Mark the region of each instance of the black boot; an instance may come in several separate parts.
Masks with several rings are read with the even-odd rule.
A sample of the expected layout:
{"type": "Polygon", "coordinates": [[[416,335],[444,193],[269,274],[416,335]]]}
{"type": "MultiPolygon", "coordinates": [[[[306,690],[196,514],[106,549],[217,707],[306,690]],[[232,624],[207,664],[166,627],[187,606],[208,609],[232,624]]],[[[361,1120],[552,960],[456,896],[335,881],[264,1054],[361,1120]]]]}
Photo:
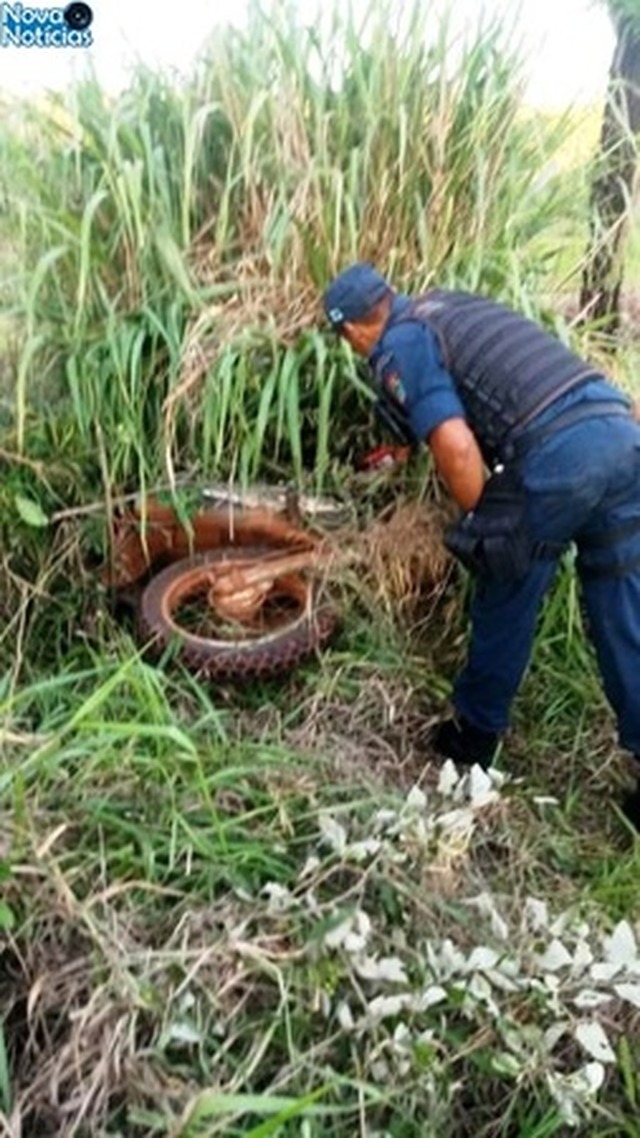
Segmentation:
{"type": "Polygon", "coordinates": [[[460,716],[456,719],[452,718],[444,721],[437,726],[431,735],[430,744],[437,754],[452,759],[455,763],[470,766],[476,763],[486,770],[490,767],[499,742],[499,734],[483,731],[470,724],[464,717],[460,716]]]}
{"type": "MultiPolygon", "coordinates": [[[[629,822],[640,832],[640,774],[639,772],[637,784],[635,790],[628,792],[624,797],[621,804],[621,808],[622,812],[629,822]]],[[[635,754],[634,758],[637,771],[640,772],[640,756],[635,754]]]]}

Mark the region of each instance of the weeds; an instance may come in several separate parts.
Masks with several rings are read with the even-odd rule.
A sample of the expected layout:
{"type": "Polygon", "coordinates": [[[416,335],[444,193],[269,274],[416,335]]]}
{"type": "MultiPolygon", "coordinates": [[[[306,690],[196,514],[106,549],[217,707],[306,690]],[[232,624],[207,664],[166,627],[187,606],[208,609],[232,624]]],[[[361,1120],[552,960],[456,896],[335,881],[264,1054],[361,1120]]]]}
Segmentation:
{"type": "Polygon", "coordinates": [[[15,449],[28,451],[42,398],[68,417],[76,453],[97,483],[145,485],[179,466],[250,479],[274,464],[291,469],[298,483],[309,469],[320,487],[329,474],[330,460],[353,443],[332,438],[332,424],[343,419],[350,401],[363,417],[362,399],[338,378],[349,373],[348,361],[313,330],[319,319],[318,297],[331,272],[351,258],[369,256],[386,266],[400,287],[419,287],[431,280],[485,289],[526,302],[532,279],[521,276],[532,236],[560,211],[560,183],[535,187],[533,177],[561,142],[558,134],[534,135],[518,113],[517,72],[496,28],[487,28],[453,57],[445,25],[439,38],[426,38],[417,6],[399,31],[387,12],[371,9],[361,30],[347,17],[347,35],[339,21],[322,42],[309,27],[297,27],[291,12],[254,13],[247,31],[225,30],[212,45],[194,78],[182,90],[145,71],[114,104],[91,82],[24,122],[22,139],[4,139],[16,171],[14,209],[20,220],[17,250],[28,270],[14,296],[14,310],[25,330],[14,394],[15,449]]]}
{"type": "MultiPolygon", "coordinates": [[[[376,4],[359,20],[352,11],[323,13],[321,35],[286,7],[254,8],[245,31],[222,31],[182,86],[144,69],[115,101],[92,82],[2,122],[0,148],[12,184],[3,185],[0,416],[2,439],[0,633],[0,1132],[8,1138],[210,1138],[214,1136],[465,1138],[634,1135],[638,1090],[638,846],[607,802],[624,778],[582,627],[572,568],[564,566],[542,616],[535,654],[501,764],[510,778],[460,780],[430,764],[427,737],[464,650],[466,583],[440,554],[441,502],[428,463],[363,485],[348,467],[370,441],[370,398],[350,355],[320,329],[319,295],[331,274],[353,258],[372,258],[408,291],[436,283],[483,289],[571,334],[542,299],[570,278],[583,189],[581,170],[561,164],[571,121],[535,122],[520,107],[518,63],[498,27],[483,25],[460,46],[417,5],[397,19],[376,4]],[[354,497],[367,564],[333,583],[346,620],[333,646],[286,681],[239,688],[202,683],[169,660],[153,668],[94,577],[119,498],[161,486],[181,509],[185,487],[213,478],[245,483],[259,477],[354,497]]],[[[632,355],[618,365],[630,383],[632,355]]]]}

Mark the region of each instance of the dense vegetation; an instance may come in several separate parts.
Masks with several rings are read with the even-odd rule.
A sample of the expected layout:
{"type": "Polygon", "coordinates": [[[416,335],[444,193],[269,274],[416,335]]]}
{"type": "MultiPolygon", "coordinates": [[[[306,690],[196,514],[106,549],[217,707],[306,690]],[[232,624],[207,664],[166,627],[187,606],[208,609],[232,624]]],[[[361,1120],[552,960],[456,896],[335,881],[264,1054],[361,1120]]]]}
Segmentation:
{"type": "MultiPolygon", "coordinates": [[[[91,83],[28,107],[7,107],[0,130],[2,184],[1,463],[1,809],[0,1133],[12,1138],[257,1136],[439,1138],[639,1135],[639,851],[612,804],[626,776],[582,630],[575,580],[566,565],[543,614],[534,661],[496,779],[464,778],[429,764],[424,739],[464,652],[466,581],[445,564],[425,588],[397,571],[343,575],[334,583],[345,621],[331,649],[286,681],[241,689],[203,684],[174,664],[151,665],[114,612],[96,574],[119,495],[160,489],[186,510],[190,489],[211,479],[287,481],[345,499],[362,530],[416,500],[430,517],[441,505],[427,456],[373,482],[352,474],[352,459],[373,440],[366,390],[347,351],[321,329],[319,295],[332,273],[354,258],[372,258],[403,289],[436,283],[482,289],[534,314],[565,337],[588,230],[585,154],[575,156],[576,118],[544,119],[522,108],[516,61],[497,26],[480,26],[464,45],[452,41],[446,22],[434,30],[418,3],[398,27],[378,6],[361,28],[350,13],[328,17],[322,36],[279,6],[217,36],[188,83],[141,71],[118,99],[91,83]]],[[[582,346],[630,386],[634,343],[609,360],[595,334],[581,328],[582,346]]]]}

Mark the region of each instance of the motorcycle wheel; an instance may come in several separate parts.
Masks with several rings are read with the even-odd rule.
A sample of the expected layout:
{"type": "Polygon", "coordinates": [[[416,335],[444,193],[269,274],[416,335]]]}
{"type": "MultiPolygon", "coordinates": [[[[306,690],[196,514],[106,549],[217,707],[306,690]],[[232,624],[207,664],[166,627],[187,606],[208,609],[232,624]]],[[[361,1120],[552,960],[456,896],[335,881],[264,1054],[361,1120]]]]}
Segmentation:
{"type": "Polygon", "coordinates": [[[172,647],[183,664],[198,675],[223,680],[267,678],[288,672],[326,643],[337,626],[337,615],[333,608],[320,598],[318,581],[298,573],[286,574],[276,579],[255,616],[249,622],[226,619],[214,610],[208,602],[211,580],[210,567],[220,562],[247,561],[273,552],[273,546],[250,546],[218,549],[174,562],[152,578],[143,591],[139,611],[139,634],[158,651],[172,647]]]}

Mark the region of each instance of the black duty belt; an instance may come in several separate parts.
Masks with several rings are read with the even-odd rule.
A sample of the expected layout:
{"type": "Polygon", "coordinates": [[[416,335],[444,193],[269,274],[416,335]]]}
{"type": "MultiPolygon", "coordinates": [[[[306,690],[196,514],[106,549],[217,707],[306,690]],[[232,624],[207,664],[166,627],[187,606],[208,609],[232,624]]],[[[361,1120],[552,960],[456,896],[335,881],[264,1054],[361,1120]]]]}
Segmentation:
{"type": "Polygon", "coordinates": [[[545,439],[568,427],[589,419],[605,416],[632,417],[630,406],[617,400],[583,403],[571,407],[537,429],[528,430],[526,434],[511,439],[507,438],[499,448],[500,461],[504,462],[523,457],[535,446],[545,439]]]}

